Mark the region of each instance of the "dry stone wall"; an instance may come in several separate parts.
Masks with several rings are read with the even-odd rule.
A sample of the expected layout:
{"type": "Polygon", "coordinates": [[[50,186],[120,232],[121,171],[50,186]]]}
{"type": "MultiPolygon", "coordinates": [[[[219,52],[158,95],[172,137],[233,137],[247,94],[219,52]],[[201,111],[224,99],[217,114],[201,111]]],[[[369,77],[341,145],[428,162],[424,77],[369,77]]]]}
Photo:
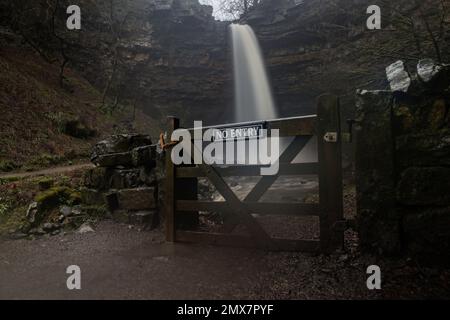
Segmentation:
{"type": "Polygon", "coordinates": [[[398,62],[386,68],[392,91],[359,91],[357,95],[357,143],[356,154],[358,214],[360,238],[363,248],[382,253],[406,253],[428,262],[450,262],[450,66],[435,64],[432,60],[426,59],[419,62],[417,69],[414,73],[407,70],[404,63],[398,62]]]}
{"type": "Polygon", "coordinates": [[[125,134],[113,136],[96,144],[92,151],[91,160],[96,166],[85,173],[84,186],[82,190],[82,202],[88,204],[106,205],[116,221],[134,224],[142,224],[155,227],[159,221],[158,210],[160,206],[158,200],[159,182],[157,168],[157,163],[162,156],[157,151],[157,145],[152,145],[151,137],[144,135],[133,135],[125,134]]]}

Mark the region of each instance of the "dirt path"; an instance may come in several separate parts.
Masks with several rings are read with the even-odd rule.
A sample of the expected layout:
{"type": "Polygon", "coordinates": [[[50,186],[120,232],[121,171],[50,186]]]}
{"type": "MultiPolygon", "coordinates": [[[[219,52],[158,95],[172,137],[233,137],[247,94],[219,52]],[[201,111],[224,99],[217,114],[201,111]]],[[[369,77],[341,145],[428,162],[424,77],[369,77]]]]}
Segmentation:
{"type": "Polygon", "coordinates": [[[87,163],[83,163],[85,164],[81,164],[66,166],[55,167],[41,170],[28,172],[8,173],[4,174],[0,174],[0,179],[23,178],[33,177],[38,176],[51,175],[65,173],[75,171],[81,169],[89,168],[93,167],[93,164],[87,163]]]}
{"type": "MultiPolygon", "coordinates": [[[[165,243],[161,231],[140,231],[125,225],[104,221],[97,226],[94,233],[79,234],[75,233],[34,240],[0,240],[0,299],[352,299],[449,297],[449,293],[444,291],[433,279],[418,280],[416,271],[407,272],[403,263],[392,267],[374,258],[340,253],[331,256],[315,255],[300,253],[271,253],[255,250],[165,243]],[[383,290],[377,292],[368,290],[366,286],[366,265],[379,263],[383,271],[383,290]],[[66,286],[66,268],[70,265],[78,265],[81,269],[81,290],[69,291],[66,286]]],[[[441,273],[435,273],[438,280],[441,273]]]]}

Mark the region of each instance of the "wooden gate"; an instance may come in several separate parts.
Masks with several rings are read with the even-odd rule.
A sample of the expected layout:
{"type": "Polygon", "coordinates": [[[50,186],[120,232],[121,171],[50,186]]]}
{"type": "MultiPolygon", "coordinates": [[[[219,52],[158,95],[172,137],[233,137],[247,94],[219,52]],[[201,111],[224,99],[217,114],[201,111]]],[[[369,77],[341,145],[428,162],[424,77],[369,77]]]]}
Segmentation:
{"type": "MultiPolygon", "coordinates": [[[[339,101],[337,97],[330,95],[324,95],[318,98],[317,115],[273,120],[265,122],[266,129],[279,129],[280,137],[294,137],[293,141],[280,157],[280,165],[278,174],[273,176],[263,176],[243,201],[235,195],[223,178],[233,176],[260,176],[260,166],[235,166],[223,168],[208,165],[174,166],[170,154],[173,146],[167,148],[166,162],[165,211],[166,241],[171,242],[201,243],[245,247],[252,247],[283,251],[330,252],[343,245],[343,229],[339,226],[343,220],[343,208],[341,158],[341,139],[339,101]],[[260,202],[261,198],[279,176],[290,175],[307,175],[319,175],[319,204],[260,202]],[[320,240],[292,240],[271,238],[253,215],[298,215],[319,217],[320,225],[320,240]],[[182,214],[191,214],[200,211],[222,212],[226,218],[221,233],[213,233],[179,230],[177,220],[182,214]],[[199,177],[207,177],[226,201],[221,202],[197,200],[197,181],[199,177]],[[314,135],[318,137],[318,163],[291,163],[314,135]],[[230,234],[239,223],[245,225],[249,236],[230,234]],[[189,192],[180,192],[180,185],[189,192]]],[[[179,119],[169,118],[168,138],[179,126],[179,119]]],[[[192,145],[193,155],[202,151],[192,145]]],[[[243,124],[231,124],[226,127],[238,127],[243,124]]]]}

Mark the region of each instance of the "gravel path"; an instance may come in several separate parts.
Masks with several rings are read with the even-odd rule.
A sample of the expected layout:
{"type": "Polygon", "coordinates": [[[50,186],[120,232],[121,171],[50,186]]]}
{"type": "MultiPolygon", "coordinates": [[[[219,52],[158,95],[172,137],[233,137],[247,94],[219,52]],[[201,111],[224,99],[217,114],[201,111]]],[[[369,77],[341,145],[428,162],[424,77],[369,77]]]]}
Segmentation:
{"type": "MultiPolygon", "coordinates": [[[[161,232],[155,231],[142,231],[105,220],[97,226],[95,233],[79,234],[75,233],[34,240],[1,240],[0,245],[0,299],[348,299],[445,297],[445,291],[431,282],[416,282],[413,274],[406,272],[400,263],[400,277],[393,272],[383,278],[383,290],[379,292],[369,291],[366,287],[365,267],[374,262],[381,264],[384,271],[389,268],[375,258],[341,253],[331,256],[313,255],[298,253],[270,253],[254,250],[164,243],[161,232]],[[70,265],[81,266],[81,291],[69,291],[66,287],[66,268],[70,265]]],[[[442,273],[435,273],[438,278],[442,273]]]]}
{"type": "Polygon", "coordinates": [[[26,172],[8,173],[4,174],[0,174],[0,179],[7,179],[16,178],[21,179],[31,177],[49,175],[65,173],[75,171],[77,170],[90,168],[94,166],[93,164],[89,163],[84,163],[86,164],[81,164],[66,166],[55,167],[36,171],[26,172]]]}

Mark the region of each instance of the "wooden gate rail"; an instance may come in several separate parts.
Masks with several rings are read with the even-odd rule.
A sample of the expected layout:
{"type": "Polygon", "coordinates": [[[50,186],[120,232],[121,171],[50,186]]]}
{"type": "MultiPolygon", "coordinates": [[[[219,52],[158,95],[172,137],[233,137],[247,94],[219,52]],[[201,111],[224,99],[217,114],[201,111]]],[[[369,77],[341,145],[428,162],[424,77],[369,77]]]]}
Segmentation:
{"type": "MultiPolygon", "coordinates": [[[[329,94],[319,97],[317,115],[273,120],[265,122],[266,129],[279,129],[280,137],[296,137],[279,158],[280,168],[278,174],[273,176],[263,176],[243,201],[238,198],[222,177],[239,176],[260,176],[260,169],[264,166],[244,166],[218,167],[202,164],[195,166],[174,166],[170,158],[171,147],[166,152],[166,187],[165,191],[166,223],[166,239],[170,242],[184,242],[262,248],[272,250],[316,252],[317,251],[330,252],[343,244],[343,231],[336,227],[343,218],[341,156],[341,136],[338,98],[329,94]],[[259,201],[280,175],[319,175],[319,204],[259,202],[259,201]],[[317,216],[320,221],[320,240],[292,240],[271,238],[255,219],[253,214],[266,215],[317,216]],[[212,233],[177,230],[176,219],[184,214],[191,214],[199,211],[216,211],[224,213],[224,226],[221,233],[212,233]],[[184,180],[196,183],[199,176],[208,178],[225,200],[217,202],[213,201],[198,201],[197,196],[181,197],[176,191],[176,186],[184,180]],[[318,138],[318,163],[291,163],[315,134],[318,138]],[[244,224],[249,232],[249,236],[230,234],[238,224],[244,224]]],[[[169,117],[169,138],[173,131],[179,128],[179,119],[169,117]]],[[[202,158],[202,152],[193,143],[190,158],[202,158]]],[[[212,127],[217,129],[251,125],[260,121],[212,127]]],[[[189,129],[192,134],[199,129],[189,129]]],[[[210,128],[206,126],[203,131],[210,128]]]]}

